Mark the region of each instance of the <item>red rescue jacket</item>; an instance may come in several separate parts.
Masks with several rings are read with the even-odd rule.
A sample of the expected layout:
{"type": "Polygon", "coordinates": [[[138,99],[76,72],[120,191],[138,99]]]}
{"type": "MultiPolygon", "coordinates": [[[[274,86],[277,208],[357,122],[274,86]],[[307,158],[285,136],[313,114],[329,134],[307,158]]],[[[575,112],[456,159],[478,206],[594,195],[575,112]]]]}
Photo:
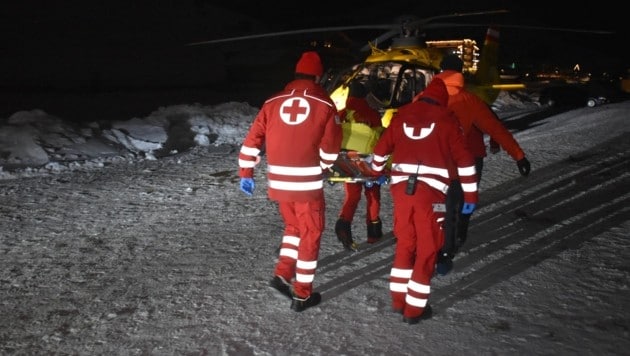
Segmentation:
{"type": "Polygon", "coordinates": [[[349,120],[365,124],[371,127],[381,127],[382,125],[380,115],[378,111],[369,106],[368,101],[364,98],[348,97],[346,101],[346,107],[340,113],[340,117],[342,121],[349,120]]]}
{"type": "Polygon", "coordinates": [[[251,126],[249,131],[243,142],[239,155],[239,177],[253,177],[259,154],[265,148],[267,160],[268,195],[270,199],[280,201],[307,201],[323,198],[323,170],[331,167],[339,154],[342,138],[342,133],[335,105],[322,87],[313,81],[305,79],[297,79],[287,84],[285,88],[265,101],[251,126]]]}
{"type": "Polygon", "coordinates": [[[391,177],[392,184],[404,184],[410,175],[417,174],[418,180],[445,194],[451,180],[454,179],[451,167],[456,167],[464,192],[464,201],[476,204],[478,197],[476,175],[474,158],[466,146],[461,127],[452,112],[445,107],[449,97],[442,81],[434,79],[420,95],[418,100],[400,107],[383,133],[375,147],[372,168],[379,172],[383,170],[389,157],[392,156],[391,177]]]}
{"type": "Polygon", "coordinates": [[[446,70],[433,77],[442,79],[446,85],[449,96],[448,103],[448,108],[454,112],[462,127],[466,136],[468,146],[474,157],[478,158],[487,156],[484,140],[484,134],[488,134],[490,138],[500,145],[516,162],[526,156],[515,139],[485,102],[471,92],[467,91],[464,87],[464,78],[461,72],[450,70],[446,70]]]}

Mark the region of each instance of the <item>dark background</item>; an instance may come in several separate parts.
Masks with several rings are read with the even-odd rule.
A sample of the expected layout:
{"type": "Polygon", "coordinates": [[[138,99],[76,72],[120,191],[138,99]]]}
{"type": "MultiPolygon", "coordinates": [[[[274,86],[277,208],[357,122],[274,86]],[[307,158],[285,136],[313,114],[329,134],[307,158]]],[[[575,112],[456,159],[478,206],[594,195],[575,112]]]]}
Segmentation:
{"type": "Polygon", "coordinates": [[[442,19],[436,22],[479,24],[471,27],[448,27],[427,31],[427,39],[474,38],[482,45],[486,25],[501,24],[501,65],[527,69],[571,68],[578,63],[584,71],[624,75],[630,65],[626,24],[628,19],[619,6],[600,1],[580,7],[576,5],[538,1],[480,1],[473,3],[457,1],[422,2],[418,1],[389,1],[381,3],[339,2],[334,6],[292,1],[255,2],[235,0],[222,3],[206,0],[160,1],[26,1],[0,4],[0,29],[2,46],[0,50],[0,89],[4,104],[0,111],[0,117],[6,117],[16,111],[37,108],[61,115],[76,117],[83,111],[97,111],[103,119],[122,115],[144,115],[159,106],[190,102],[209,104],[228,101],[246,101],[256,105],[291,78],[295,62],[300,52],[326,40],[334,42],[333,48],[314,47],[322,53],[325,67],[341,67],[361,61],[367,55],[356,50],[384,30],[322,32],[209,45],[186,45],[195,42],[228,37],[331,26],[394,24],[399,16],[411,14],[420,18],[485,10],[508,9],[507,14],[442,19]],[[529,26],[614,31],[610,34],[579,33],[566,31],[515,28],[509,26],[529,26]]]}

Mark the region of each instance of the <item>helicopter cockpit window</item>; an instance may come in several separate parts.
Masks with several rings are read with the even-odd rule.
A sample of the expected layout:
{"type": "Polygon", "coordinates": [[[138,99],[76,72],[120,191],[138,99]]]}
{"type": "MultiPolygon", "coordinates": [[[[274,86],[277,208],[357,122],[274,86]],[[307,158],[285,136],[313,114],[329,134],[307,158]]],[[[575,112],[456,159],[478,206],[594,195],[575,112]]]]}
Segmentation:
{"type": "Polygon", "coordinates": [[[432,70],[419,67],[407,63],[391,62],[381,62],[366,65],[357,76],[362,80],[369,91],[368,101],[373,108],[382,109],[390,107],[397,107],[411,102],[413,98],[424,89],[432,78],[433,74],[432,70]]]}
{"type": "Polygon", "coordinates": [[[417,73],[412,69],[406,69],[402,74],[400,78],[400,84],[397,97],[397,102],[399,105],[403,105],[412,101],[413,97],[424,89],[425,85],[424,80],[424,75],[421,73],[417,73]]]}
{"type": "Polygon", "coordinates": [[[425,89],[428,83],[432,78],[432,72],[425,69],[409,65],[404,65],[398,73],[392,92],[391,107],[399,107],[411,102],[416,95],[425,89]]]}

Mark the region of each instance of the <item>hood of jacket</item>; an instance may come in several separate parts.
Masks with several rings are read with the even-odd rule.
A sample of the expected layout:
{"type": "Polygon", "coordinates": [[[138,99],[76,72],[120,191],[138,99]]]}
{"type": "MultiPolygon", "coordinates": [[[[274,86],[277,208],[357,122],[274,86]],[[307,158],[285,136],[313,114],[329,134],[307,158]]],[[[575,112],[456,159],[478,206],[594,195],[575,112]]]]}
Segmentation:
{"type": "Polygon", "coordinates": [[[439,78],[443,80],[447,88],[449,96],[455,95],[464,89],[465,81],[463,74],[459,72],[452,70],[446,70],[434,76],[434,78],[439,78]]]}
{"type": "Polygon", "coordinates": [[[446,107],[448,102],[449,95],[447,89],[443,80],[439,78],[434,77],[429,84],[418,96],[418,100],[421,100],[423,98],[427,98],[435,102],[441,106],[446,107]]]}

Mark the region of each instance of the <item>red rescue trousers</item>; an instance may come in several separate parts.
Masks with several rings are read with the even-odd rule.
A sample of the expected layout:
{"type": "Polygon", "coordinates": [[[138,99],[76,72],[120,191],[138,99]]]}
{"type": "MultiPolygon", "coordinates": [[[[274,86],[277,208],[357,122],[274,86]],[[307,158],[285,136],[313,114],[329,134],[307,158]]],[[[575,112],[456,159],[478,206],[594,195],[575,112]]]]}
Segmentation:
{"type": "Polygon", "coordinates": [[[390,275],[390,291],[393,309],[403,311],[404,317],[416,317],[422,314],[430,294],[430,284],[435,268],[438,253],[442,247],[444,240],[441,224],[444,218],[444,212],[434,210],[434,204],[445,204],[445,194],[420,181],[416,183],[414,195],[406,195],[406,181],[390,185],[393,204],[393,232],[397,240],[394,258],[390,275]]]}
{"type": "Polygon", "coordinates": [[[362,192],[364,188],[364,194],[366,198],[366,225],[379,219],[381,197],[380,192],[380,185],[376,184],[369,188],[360,183],[345,183],[345,196],[339,217],[345,221],[352,222],[360,200],[362,192]]]}
{"type": "Polygon", "coordinates": [[[294,294],[300,297],[305,298],[311,295],[313,288],[313,284],[317,263],[322,233],[325,225],[325,202],[323,198],[319,200],[300,202],[279,202],[279,210],[284,222],[285,227],[280,248],[279,256],[274,273],[288,281],[294,280],[293,285],[294,294]]]}

